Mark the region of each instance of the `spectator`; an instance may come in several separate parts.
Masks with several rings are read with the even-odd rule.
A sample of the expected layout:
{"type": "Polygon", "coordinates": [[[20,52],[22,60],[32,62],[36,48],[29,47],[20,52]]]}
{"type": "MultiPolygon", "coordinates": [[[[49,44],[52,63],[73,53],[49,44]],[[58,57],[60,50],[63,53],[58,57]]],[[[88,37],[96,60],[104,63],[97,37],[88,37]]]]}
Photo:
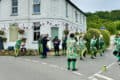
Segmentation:
{"type": "Polygon", "coordinates": [[[59,41],[58,36],[55,36],[54,40],[53,38],[53,44],[54,48],[55,56],[59,56],[59,51],[60,39],[59,41]]]}

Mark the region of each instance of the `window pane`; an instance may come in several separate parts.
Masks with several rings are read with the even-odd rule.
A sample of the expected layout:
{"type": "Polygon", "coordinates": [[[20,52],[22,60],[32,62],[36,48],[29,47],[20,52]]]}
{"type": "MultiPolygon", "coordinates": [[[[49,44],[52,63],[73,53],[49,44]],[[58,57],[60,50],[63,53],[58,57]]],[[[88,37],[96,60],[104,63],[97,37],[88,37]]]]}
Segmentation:
{"type": "Polygon", "coordinates": [[[40,22],[35,22],[34,25],[34,32],[36,30],[40,30],[40,22]]]}
{"type": "Polygon", "coordinates": [[[40,4],[35,4],[34,6],[33,4],[33,9],[34,13],[39,13],[40,11],[40,4]]]}
{"type": "Polygon", "coordinates": [[[34,37],[33,36],[34,40],[34,41],[38,40],[40,36],[40,22],[35,22],[32,24],[34,25],[33,28],[34,33],[33,31],[34,37]]]}
{"type": "Polygon", "coordinates": [[[17,6],[18,4],[18,0],[12,0],[12,6],[17,6]]]}
{"type": "Polygon", "coordinates": [[[34,30],[40,30],[40,26],[34,26],[34,30]]]}
{"type": "Polygon", "coordinates": [[[12,13],[17,13],[18,12],[18,8],[17,7],[13,7],[12,9],[12,13]]]}
{"type": "Polygon", "coordinates": [[[38,40],[40,36],[40,32],[34,32],[34,41],[38,40]]]}

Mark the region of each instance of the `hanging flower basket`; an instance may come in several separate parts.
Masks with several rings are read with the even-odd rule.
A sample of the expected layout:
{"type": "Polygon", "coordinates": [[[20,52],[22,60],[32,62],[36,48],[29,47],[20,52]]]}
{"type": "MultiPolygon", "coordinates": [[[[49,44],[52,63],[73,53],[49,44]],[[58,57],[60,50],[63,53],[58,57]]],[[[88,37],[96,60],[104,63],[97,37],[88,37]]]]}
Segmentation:
{"type": "Polygon", "coordinates": [[[22,38],[22,41],[25,42],[26,42],[27,38],[22,38]]]}
{"type": "Polygon", "coordinates": [[[64,30],[64,34],[67,35],[69,34],[69,30],[64,30]]]}
{"type": "Polygon", "coordinates": [[[79,32],[75,32],[75,35],[79,35],[79,32]]]}
{"type": "Polygon", "coordinates": [[[25,31],[22,29],[20,29],[18,30],[19,34],[24,34],[25,31]]]}
{"type": "Polygon", "coordinates": [[[4,31],[0,30],[0,35],[4,35],[4,31]]]}
{"type": "Polygon", "coordinates": [[[2,37],[3,42],[6,42],[7,40],[7,38],[6,37],[2,37]]]}

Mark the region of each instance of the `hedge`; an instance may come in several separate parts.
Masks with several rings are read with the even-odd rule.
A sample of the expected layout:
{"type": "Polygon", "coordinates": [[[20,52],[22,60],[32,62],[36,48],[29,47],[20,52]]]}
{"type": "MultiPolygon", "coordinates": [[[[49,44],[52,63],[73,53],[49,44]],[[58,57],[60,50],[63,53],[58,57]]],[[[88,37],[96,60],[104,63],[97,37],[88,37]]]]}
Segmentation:
{"type": "MultiPolygon", "coordinates": [[[[105,45],[108,47],[110,45],[110,34],[109,31],[105,30],[94,29],[92,28],[87,31],[87,33],[85,34],[84,39],[88,42],[86,44],[89,53],[90,52],[90,41],[93,36],[96,36],[97,40],[101,34],[103,35],[103,38],[105,42],[105,45]]],[[[98,42],[97,43],[96,46],[98,48],[98,42]]],[[[98,41],[98,40],[97,41],[98,41]]]]}
{"type": "MultiPolygon", "coordinates": [[[[93,36],[96,36],[96,38],[99,38],[99,36],[101,32],[97,29],[94,29],[92,28],[88,30],[84,37],[84,38],[87,42],[86,45],[89,53],[90,47],[90,41],[93,36]]],[[[98,43],[96,46],[98,47],[98,43]]]]}

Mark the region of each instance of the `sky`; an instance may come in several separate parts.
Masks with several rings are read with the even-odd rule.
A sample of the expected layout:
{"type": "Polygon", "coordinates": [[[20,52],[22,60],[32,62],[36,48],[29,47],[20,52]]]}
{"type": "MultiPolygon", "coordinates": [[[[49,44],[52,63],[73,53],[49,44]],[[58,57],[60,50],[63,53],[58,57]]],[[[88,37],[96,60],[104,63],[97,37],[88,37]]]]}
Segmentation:
{"type": "Polygon", "coordinates": [[[103,11],[107,11],[116,10],[120,10],[120,0],[70,0],[73,1],[76,5],[77,3],[77,5],[82,11],[86,12],[90,12],[103,11]]]}

